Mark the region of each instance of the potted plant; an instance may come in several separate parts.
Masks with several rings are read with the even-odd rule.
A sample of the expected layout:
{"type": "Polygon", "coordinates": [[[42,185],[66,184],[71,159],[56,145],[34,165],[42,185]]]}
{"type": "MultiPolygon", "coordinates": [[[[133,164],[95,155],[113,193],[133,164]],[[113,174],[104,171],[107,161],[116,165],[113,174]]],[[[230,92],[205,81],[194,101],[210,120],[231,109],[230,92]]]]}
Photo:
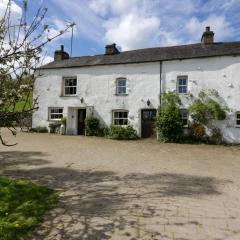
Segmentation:
{"type": "Polygon", "coordinates": [[[61,124],[60,129],[60,133],[61,135],[65,135],[66,133],[66,117],[62,117],[64,118],[61,118],[60,122],[61,124]]]}

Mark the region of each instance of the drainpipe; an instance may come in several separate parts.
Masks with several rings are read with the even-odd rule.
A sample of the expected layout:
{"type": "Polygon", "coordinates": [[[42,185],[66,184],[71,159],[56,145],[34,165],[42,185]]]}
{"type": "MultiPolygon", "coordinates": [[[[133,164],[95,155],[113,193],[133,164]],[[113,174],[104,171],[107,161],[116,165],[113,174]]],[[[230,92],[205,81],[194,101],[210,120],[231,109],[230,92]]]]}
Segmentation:
{"type": "MultiPolygon", "coordinates": [[[[162,61],[158,62],[160,63],[159,67],[161,68],[159,68],[160,74],[160,80],[159,78],[160,82],[160,86],[159,91],[160,91],[159,98],[159,106],[163,105],[162,104],[162,61]]],[[[159,140],[159,133],[157,130],[157,140],[159,140]]]]}
{"type": "Polygon", "coordinates": [[[160,90],[159,88],[160,92],[159,97],[159,103],[161,107],[162,103],[162,61],[160,61],[160,90]]]}

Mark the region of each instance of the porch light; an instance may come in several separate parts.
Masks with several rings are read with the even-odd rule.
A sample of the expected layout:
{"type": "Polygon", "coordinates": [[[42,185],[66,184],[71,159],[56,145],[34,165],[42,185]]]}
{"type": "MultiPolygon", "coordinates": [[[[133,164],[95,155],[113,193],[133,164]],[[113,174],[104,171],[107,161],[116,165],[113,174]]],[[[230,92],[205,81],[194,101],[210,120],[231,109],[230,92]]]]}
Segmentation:
{"type": "Polygon", "coordinates": [[[80,100],[81,104],[85,103],[84,102],[84,100],[83,96],[80,100]]]}
{"type": "Polygon", "coordinates": [[[151,103],[149,99],[147,101],[147,106],[150,106],[151,103]]]}

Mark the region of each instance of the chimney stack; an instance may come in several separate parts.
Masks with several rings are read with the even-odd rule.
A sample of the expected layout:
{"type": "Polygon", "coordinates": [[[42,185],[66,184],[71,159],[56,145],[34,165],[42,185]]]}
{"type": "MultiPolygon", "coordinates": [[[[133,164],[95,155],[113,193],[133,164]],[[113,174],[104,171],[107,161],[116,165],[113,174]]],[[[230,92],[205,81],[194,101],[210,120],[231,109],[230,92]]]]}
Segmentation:
{"type": "Polygon", "coordinates": [[[120,53],[119,52],[119,50],[117,48],[115,43],[114,43],[110,45],[106,45],[105,50],[105,55],[112,55],[120,53]]]}
{"type": "Polygon", "coordinates": [[[215,43],[214,42],[214,32],[210,30],[210,28],[211,27],[207,26],[205,32],[203,32],[201,40],[202,44],[206,45],[211,44],[215,43]]]}
{"type": "Polygon", "coordinates": [[[68,53],[64,51],[64,45],[61,45],[61,49],[60,50],[56,50],[54,54],[54,61],[60,61],[65,59],[69,59],[69,55],[68,53]]]}

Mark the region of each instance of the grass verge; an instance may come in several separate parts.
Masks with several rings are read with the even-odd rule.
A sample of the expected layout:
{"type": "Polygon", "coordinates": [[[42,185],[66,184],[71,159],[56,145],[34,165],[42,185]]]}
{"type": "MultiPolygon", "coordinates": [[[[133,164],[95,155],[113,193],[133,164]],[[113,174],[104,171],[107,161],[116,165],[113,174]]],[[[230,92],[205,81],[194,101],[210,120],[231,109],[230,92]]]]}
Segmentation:
{"type": "Polygon", "coordinates": [[[56,192],[44,186],[40,186],[27,181],[5,178],[0,178],[0,240],[19,240],[25,239],[32,229],[41,221],[43,216],[46,211],[52,207],[57,202],[58,196],[56,192]]]}

